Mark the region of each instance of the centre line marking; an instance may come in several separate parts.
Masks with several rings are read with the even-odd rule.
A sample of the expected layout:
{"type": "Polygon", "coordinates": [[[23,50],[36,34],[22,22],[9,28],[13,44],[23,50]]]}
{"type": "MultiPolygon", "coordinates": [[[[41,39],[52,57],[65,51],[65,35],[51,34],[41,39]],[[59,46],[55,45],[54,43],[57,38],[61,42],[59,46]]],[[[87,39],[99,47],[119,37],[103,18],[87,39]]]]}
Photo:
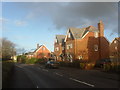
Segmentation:
{"type": "Polygon", "coordinates": [[[93,87],[95,86],[93,85],[82,81],[76,80],[78,79],[68,78],[70,79],[83,84],[93,87]]]}
{"type": "Polygon", "coordinates": [[[62,76],[64,76],[58,73],[55,73],[57,75],[62,76]]]}

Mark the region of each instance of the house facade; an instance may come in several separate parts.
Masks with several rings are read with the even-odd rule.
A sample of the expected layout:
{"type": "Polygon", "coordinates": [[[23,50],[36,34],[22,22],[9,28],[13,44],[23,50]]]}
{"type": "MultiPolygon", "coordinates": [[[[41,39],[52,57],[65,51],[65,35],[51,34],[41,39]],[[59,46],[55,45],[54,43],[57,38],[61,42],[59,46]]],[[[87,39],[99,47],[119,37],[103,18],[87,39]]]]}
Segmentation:
{"type": "Polygon", "coordinates": [[[34,58],[39,58],[37,59],[46,58],[50,58],[51,56],[51,51],[44,45],[39,46],[39,44],[37,44],[37,48],[34,52],[34,58]]]}
{"type": "Polygon", "coordinates": [[[109,58],[109,42],[104,36],[104,25],[102,21],[101,20],[98,24],[98,28],[94,27],[95,26],[91,26],[84,28],[69,28],[67,31],[67,33],[64,40],[65,54],[65,60],[72,62],[74,61],[72,60],[88,60],[93,62],[97,62],[95,61],[98,60],[105,58],[109,58]]]}
{"type": "Polygon", "coordinates": [[[110,58],[115,60],[119,61],[120,64],[120,37],[119,37],[117,38],[116,38],[111,42],[110,47],[110,58]]]}
{"type": "Polygon", "coordinates": [[[63,60],[64,61],[65,47],[64,38],[65,40],[65,35],[56,35],[54,45],[54,51],[55,59],[56,61],[60,61],[63,60]]]}

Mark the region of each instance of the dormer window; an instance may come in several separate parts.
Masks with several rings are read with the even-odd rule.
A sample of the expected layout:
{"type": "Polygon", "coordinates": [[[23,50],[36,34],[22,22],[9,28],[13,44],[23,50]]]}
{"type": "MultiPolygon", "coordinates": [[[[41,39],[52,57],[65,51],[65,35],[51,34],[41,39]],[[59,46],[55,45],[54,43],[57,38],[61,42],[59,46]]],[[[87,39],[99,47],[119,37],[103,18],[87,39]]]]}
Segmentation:
{"type": "Polygon", "coordinates": [[[69,31],[68,36],[69,39],[71,36],[69,31]]]}

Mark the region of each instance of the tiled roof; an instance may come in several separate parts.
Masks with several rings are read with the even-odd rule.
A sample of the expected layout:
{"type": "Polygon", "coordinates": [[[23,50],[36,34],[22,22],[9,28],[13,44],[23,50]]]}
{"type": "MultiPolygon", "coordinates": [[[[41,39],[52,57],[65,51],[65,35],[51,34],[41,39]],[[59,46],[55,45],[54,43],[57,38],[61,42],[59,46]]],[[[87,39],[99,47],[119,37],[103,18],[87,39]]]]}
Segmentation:
{"type": "Polygon", "coordinates": [[[69,30],[70,30],[72,34],[75,39],[79,39],[83,37],[88,31],[91,32],[99,32],[99,30],[93,26],[90,26],[86,28],[69,28],[69,30]]]}
{"type": "Polygon", "coordinates": [[[35,49],[34,53],[35,52],[42,46],[44,45],[40,45],[37,49],[35,49]]]}
{"type": "Polygon", "coordinates": [[[87,29],[91,32],[99,32],[99,31],[96,27],[92,26],[89,26],[87,29]]]}
{"type": "Polygon", "coordinates": [[[63,43],[64,39],[65,39],[65,35],[56,35],[56,39],[58,40],[58,43],[63,43]]]}

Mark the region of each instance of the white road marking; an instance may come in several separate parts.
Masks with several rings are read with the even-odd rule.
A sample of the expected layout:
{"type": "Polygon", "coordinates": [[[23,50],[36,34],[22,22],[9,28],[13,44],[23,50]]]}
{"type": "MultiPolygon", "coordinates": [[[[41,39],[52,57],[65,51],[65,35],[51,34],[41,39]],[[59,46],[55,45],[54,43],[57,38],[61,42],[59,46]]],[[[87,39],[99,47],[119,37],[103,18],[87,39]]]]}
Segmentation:
{"type": "Polygon", "coordinates": [[[64,76],[58,73],[55,73],[57,75],[62,76],[64,76]]]}
{"type": "Polygon", "coordinates": [[[94,85],[81,81],[76,79],[70,78],[68,79],[70,79],[83,84],[93,87],[96,87],[94,85]]]}
{"type": "Polygon", "coordinates": [[[46,69],[42,69],[43,71],[47,71],[48,73],[48,70],[46,69]]]}

